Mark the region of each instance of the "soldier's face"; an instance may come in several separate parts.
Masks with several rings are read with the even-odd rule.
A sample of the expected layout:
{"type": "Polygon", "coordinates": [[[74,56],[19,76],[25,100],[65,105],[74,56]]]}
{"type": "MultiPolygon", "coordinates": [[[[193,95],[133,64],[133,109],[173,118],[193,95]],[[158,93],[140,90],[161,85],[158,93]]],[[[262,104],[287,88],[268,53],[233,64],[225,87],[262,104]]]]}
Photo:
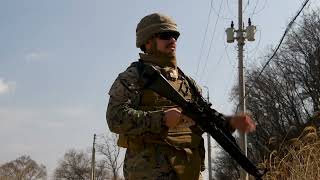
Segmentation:
{"type": "Polygon", "coordinates": [[[164,55],[170,57],[174,57],[176,54],[176,46],[177,40],[179,36],[179,33],[173,32],[164,32],[156,34],[155,34],[152,39],[149,40],[145,45],[147,52],[153,54],[164,55]]]}
{"type": "Polygon", "coordinates": [[[179,33],[175,32],[171,31],[173,32],[162,32],[155,35],[156,38],[157,50],[161,52],[170,56],[175,55],[176,51],[176,43],[179,36],[179,33]]]}
{"type": "Polygon", "coordinates": [[[176,43],[179,36],[179,33],[175,32],[162,32],[157,34],[156,34],[153,39],[149,40],[146,45],[146,49],[149,50],[154,49],[151,51],[156,51],[160,53],[171,57],[174,56],[175,56],[176,50],[176,43]]]}
{"type": "Polygon", "coordinates": [[[171,38],[167,40],[165,39],[161,39],[158,37],[156,37],[156,43],[157,49],[158,51],[168,55],[170,56],[175,55],[176,51],[176,42],[177,40],[175,38],[171,37],[171,38]]]}

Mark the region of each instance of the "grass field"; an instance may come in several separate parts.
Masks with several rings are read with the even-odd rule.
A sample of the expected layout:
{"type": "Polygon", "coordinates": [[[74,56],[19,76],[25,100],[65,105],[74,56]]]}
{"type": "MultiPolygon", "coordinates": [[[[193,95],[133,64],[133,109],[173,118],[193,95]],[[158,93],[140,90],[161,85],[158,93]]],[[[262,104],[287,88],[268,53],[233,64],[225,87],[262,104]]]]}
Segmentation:
{"type": "Polygon", "coordinates": [[[260,164],[260,165],[269,169],[269,172],[264,176],[263,180],[320,180],[320,140],[319,136],[315,127],[310,126],[306,127],[300,136],[296,138],[294,138],[282,143],[278,150],[274,150],[264,162],[260,164]]]}

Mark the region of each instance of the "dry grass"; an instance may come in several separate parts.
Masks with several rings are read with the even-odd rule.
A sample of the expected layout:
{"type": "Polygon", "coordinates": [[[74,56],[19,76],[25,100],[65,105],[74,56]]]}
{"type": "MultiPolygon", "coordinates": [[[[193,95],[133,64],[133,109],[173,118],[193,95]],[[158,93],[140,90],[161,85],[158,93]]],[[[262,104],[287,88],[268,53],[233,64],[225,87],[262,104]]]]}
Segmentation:
{"type": "Polygon", "coordinates": [[[301,135],[299,137],[291,139],[281,145],[277,151],[273,151],[265,161],[264,163],[260,163],[262,167],[266,167],[270,171],[262,178],[265,180],[320,180],[320,139],[317,132],[316,128],[310,126],[305,128],[301,135]]]}

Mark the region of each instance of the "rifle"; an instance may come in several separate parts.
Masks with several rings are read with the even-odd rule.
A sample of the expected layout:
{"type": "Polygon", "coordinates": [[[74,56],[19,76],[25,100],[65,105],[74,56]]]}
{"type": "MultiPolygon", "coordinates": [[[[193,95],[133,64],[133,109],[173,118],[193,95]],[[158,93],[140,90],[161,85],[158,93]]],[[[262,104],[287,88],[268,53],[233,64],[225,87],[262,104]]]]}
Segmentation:
{"type": "Polygon", "coordinates": [[[207,102],[197,90],[195,86],[190,82],[191,80],[186,76],[189,83],[195,94],[195,99],[191,101],[188,101],[175,90],[161,73],[156,68],[151,65],[146,64],[138,61],[138,69],[142,70],[140,75],[140,79],[145,87],[150,89],[162,96],[170,100],[178,105],[182,108],[182,113],[193,119],[198,126],[205,132],[209,133],[220,145],[224,150],[228,152],[231,157],[245,170],[254,177],[259,180],[266,173],[266,169],[262,170],[257,168],[243,153],[240,148],[237,144],[235,139],[229,130],[225,128],[224,124],[225,120],[224,116],[222,114],[211,108],[211,103],[207,102]]]}

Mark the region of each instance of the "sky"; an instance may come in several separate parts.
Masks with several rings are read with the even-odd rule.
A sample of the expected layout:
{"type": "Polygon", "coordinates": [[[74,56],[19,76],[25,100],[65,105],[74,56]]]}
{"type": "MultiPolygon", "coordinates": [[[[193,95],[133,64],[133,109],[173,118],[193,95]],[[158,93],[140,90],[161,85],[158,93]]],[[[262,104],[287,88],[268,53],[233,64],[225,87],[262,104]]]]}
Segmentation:
{"type": "MultiPolygon", "coordinates": [[[[0,0],[0,138],[1,145],[0,152],[0,164],[13,160],[22,155],[30,155],[31,158],[47,167],[49,179],[57,166],[58,160],[63,158],[64,153],[71,148],[82,149],[89,149],[92,144],[93,134],[106,134],[108,130],[105,118],[105,112],[108,100],[108,90],[119,72],[123,72],[130,63],[138,59],[139,49],[135,48],[135,28],[140,19],[146,15],[155,12],[160,12],[169,15],[175,19],[181,33],[177,45],[177,54],[178,64],[186,74],[191,75],[203,87],[209,90],[211,102],[218,111],[228,114],[233,113],[234,103],[230,101],[231,87],[237,83],[237,52],[236,43],[226,43],[225,29],[234,21],[236,30],[238,19],[238,1],[228,0],[203,1],[181,0],[58,0],[53,1],[45,0],[0,0]]],[[[243,12],[244,26],[248,25],[247,20],[250,16],[253,25],[257,26],[256,41],[245,43],[245,66],[249,67],[255,64],[260,64],[268,49],[276,46],[280,39],[287,25],[300,7],[304,0],[243,0],[243,12]]],[[[309,5],[305,11],[318,7],[320,3],[316,0],[310,0],[309,5]]]]}

